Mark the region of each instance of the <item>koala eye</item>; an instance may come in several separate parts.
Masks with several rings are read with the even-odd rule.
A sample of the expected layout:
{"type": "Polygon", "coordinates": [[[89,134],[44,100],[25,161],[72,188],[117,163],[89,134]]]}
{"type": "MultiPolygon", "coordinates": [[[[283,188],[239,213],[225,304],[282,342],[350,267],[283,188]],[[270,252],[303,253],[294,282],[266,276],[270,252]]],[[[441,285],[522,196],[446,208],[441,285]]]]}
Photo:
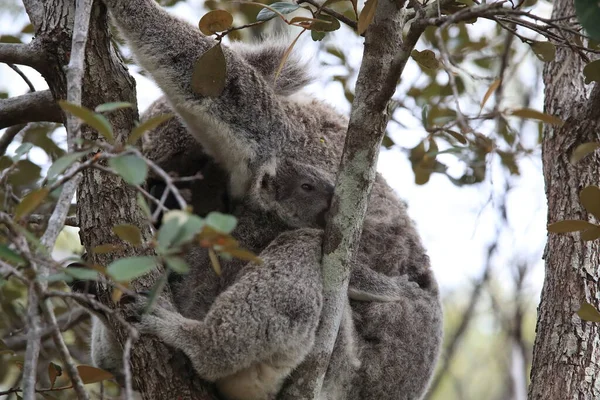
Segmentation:
{"type": "Polygon", "coordinates": [[[316,188],[313,187],[315,186],[305,183],[301,185],[301,188],[306,191],[312,191],[316,188]]]}

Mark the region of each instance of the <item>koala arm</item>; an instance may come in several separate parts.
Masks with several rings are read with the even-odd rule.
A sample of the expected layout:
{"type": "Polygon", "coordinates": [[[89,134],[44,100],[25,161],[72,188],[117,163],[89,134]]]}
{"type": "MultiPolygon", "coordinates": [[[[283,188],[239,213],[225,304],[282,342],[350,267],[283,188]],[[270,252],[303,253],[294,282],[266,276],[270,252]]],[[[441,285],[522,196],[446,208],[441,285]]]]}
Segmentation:
{"type": "Polygon", "coordinates": [[[204,97],[192,91],[192,75],[195,63],[205,52],[217,44],[213,38],[205,36],[195,27],[169,14],[153,0],[104,0],[141,66],[148,71],[165,94],[174,109],[184,121],[192,135],[199,141],[209,154],[231,174],[233,196],[241,195],[248,187],[251,171],[256,171],[259,166],[273,162],[273,155],[278,153],[284,141],[283,135],[290,130],[287,126],[289,122],[271,84],[241,56],[222,45],[227,65],[227,80],[223,93],[217,97],[204,97]]]}
{"type": "Polygon", "coordinates": [[[210,381],[216,381],[221,392],[229,399],[236,399],[245,392],[244,398],[264,399],[277,393],[285,378],[304,358],[313,344],[322,304],[320,266],[322,232],[317,230],[302,229],[281,234],[260,254],[263,264],[259,266],[247,266],[235,283],[218,296],[203,320],[188,319],[177,313],[157,307],[152,313],[143,316],[137,328],[143,333],[155,335],[166,344],[182,351],[188,356],[200,377],[210,381]],[[248,395],[251,390],[256,395],[248,395]]]}

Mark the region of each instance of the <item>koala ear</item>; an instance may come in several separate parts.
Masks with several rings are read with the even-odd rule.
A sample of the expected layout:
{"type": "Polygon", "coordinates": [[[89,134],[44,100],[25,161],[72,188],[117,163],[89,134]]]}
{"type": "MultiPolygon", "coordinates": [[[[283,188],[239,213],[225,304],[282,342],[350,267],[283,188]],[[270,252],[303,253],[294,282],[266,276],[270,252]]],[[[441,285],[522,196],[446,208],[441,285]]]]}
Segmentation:
{"type": "Polygon", "coordinates": [[[267,198],[274,201],[280,201],[284,197],[284,187],[282,187],[280,180],[275,176],[267,172],[263,176],[261,180],[260,187],[261,196],[264,198],[267,198]]]}

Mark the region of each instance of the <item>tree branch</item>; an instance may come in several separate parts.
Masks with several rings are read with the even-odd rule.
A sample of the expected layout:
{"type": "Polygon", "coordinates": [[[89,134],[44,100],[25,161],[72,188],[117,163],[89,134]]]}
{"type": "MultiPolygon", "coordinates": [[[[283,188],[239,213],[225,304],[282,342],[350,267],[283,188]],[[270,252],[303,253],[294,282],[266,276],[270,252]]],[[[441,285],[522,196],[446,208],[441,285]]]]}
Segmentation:
{"type": "Polygon", "coordinates": [[[43,122],[45,121],[62,123],[62,113],[49,90],[33,92],[21,96],[0,100],[0,129],[30,122],[43,122]]]}
{"type": "Polygon", "coordinates": [[[45,59],[45,55],[41,49],[39,49],[33,42],[29,44],[0,43],[0,63],[16,64],[29,66],[41,72],[44,70],[45,59]]]}
{"type": "MultiPolygon", "coordinates": [[[[84,308],[78,308],[72,312],[60,316],[57,321],[60,331],[63,332],[70,329],[81,322],[89,319],[89,314],[84,308]]],[[[27,340],[28,332],[20,335],[6,337],[2,339],[5,344],[9,349],[17,351],[25,349],[27,340]]],[[[51,336],[53,329],[51,326],[46,326],[40,330],[41,339],[44,340],[51,336]]]]}
{"type": "Polygon", "coordinates": [[[376,162],[389,117],[386,108],[395,90],[397,83],[411,52],[426,26],[420,21],[429,15],[435,15],[435,3],[418,11],[406,38],[402,34],[407,15],[400,2],[378,1],[374,20],[366,32],[364,54],[356,85],[356,95],[353,102],[347,136],[338,174],[329,218],[325,232],[322,264],[324,293],[323,308],[313,352],[308,356],[303,373],[306,381],[303,398],[318,398],[345,307],[349,307],[347,295],[347,289],[351,268],[351,262],[357,250],[370,192],[376,177],[376,162]]]}
{"type": "MultiPolygon", "coordinates": [[[[89,22],[93,0],[76,0],[75,14],[70,61],[67,72],[67,100],[73,104],[81,105],[82,89],[84,70],[85,49],[89,27],[89,22]]],[[[65,220],[70,207],[71,201],[82,178],[82,174],[80,173],[64,185],[56,205],[50,217],[46,230],[41,239],[42,244],[48,249],[52,249],[60,232],[64,226],[65,220]]],[[[79,399],[84,400],[89,399],[82,380],[58,328],[52,304],[49,300],[42,299],[41,307],[48,324],[53,327],[53,338],[56,346],[65,364],[66,369],[71,379],[75,391],[79,399]]],[[[75,139],[80,135],[81,121],[70,113],[67,117],[67,134],[68,150],[72,152],[75,148],[75,139]]],[[[43,295],[47,285],[38,282],[39,296],[43,295]]],[[[71,165],[70,170],[78,169],[78,163],[71,165]]],[[[47,275],[49,270],[45,268],[40,274],[47,275]]]]}

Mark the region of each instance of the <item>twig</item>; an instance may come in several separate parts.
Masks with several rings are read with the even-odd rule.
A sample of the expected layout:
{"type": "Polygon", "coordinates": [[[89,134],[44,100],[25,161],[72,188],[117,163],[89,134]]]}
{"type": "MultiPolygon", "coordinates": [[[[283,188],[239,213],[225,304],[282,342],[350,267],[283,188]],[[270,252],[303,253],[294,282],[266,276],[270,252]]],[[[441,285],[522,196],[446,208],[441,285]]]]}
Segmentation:
{"type": "Polygon", "coordinates": [[[7,64],[9,68],[13,69],[25,82],[28,86],[30,90],[30,92],[36,92],[35,88],[29,79],[16,65],[12,64],[7,64]]]}
{"type": "MultiPolygon", "coordinates": [[[[49,218],[48,216],[44,215],[36,214],[32,214],[27,217],[27,222],[33,224],[41,224],[46,222],[49,218]]],[[[67,216],[65,220],[65,225],[69,226],[78,227],[77,217],[75,216],[67,216]]]]}
{"type": "Polygon", "coordinates": [[[62,113],[54,100],[53,96],[49,90],[44,90],[2,100],[0,100],[0,129],[30,122],[41,122],[45,121],[62,123],[62,113]]]}
{"type": "Polygon", "coordinates": [[[123,350],[123,371],[125,379],[125,396],[126,400],[133,400],[132,375],[131,373],[130,362],[131,349],[134,338],[132,334],[129,334],[125,342],[123,350]]]}
{"type": "Polygon", "coordinates": [[[0,156],[4,155],[7,149],[10,144],[14,139],[28,124],[17,124],[19,125],[14,125],[7,128],[3,135],[0,139],[0,156]]]}
{"type": "Polygon", "coordinates": [[[142,155],[139,149],[134,148],[130,150],[139,157],[145,160],[148,166],[164,181],[167,186],[168,190],[170,190],[173,195],[178,203],[179,207],[183,210],[187,208],[187,203],[182,196],[179,191],[175,184],[175,180],[160,167],[152,161],[142,155]]]}
{"type": "MultiPolygon", "coordinates": [[[[80,105],[84,68],[85,49],[89,27],[89,21],[93,0],[76,0],[74,23],[72,39],[71,55],[67,71],[67,100],[73,104],[80,105]]],[[[43,298],[47,286],[46,281],[36,281],[35,287],[41,299],[41,307],[47,322],[53,327],[53,338],[73,384],[74,390],[80,400],[88,400],[89,396],[85,389],[84,384],[59,330],[51,302],[43,298]]],[[[46,230],[41,238],[41,242],[46,249],[51,250],[64,224],[70,205],[82,175],[77,174],[63,186],[59,199],[50,217],[46,230]]],[[[75,141],[79,136],[81,121],[70,113],[67,117],[67,142],[69,151],[75,151],[75,141]]],[[[79,163],[77,162],[69,167],[69,172],[76,171],[79,167],[79,163]]],[[[49,273],[48,267],[38,271],[43,276],[49,273]]]]}
{"type": "Polygon", "coordinates": [[[46,291],[45,296],[47,298],[55,297],[67,299],[72,299],[89,311],[95,313],[101,317],[105,317],[109,315],[121,324],[125,330],[129,331],[129,334],[134,335],[134,339],[137,338],[137,330],[114,310],[105,305],[99,301],[92,295],[82,293],[68,292],[54,291],[46,291]]]}
{"type": "Polygon", "coordinates": [[[357,30],[357,22],[352,20],[341,14],[327,7],[323,7],[314,0],[297,0],[297,4],[307,3],[316,7],[325,13],[337,19],[345,24],[351,28],[355,31],[357,30]]]}
{"type": "MultiPolygon", "coordinates": [[[[67,314],[58,317],[57,321],[60,331],[63,332],[72,328],[72,327],[89,318],[89,314],[84,308],[78,308],[67,314]]],[[[6,337],[2,339],[5,344],[9,349],[16,350],[21,350],[25,348],[27,339],[27,333],[24,334],[6,337]]],[[[41,339],[43,340],[49,337],[52,333],[52,327],[48,326],[41,329],[41,339]]]]}

